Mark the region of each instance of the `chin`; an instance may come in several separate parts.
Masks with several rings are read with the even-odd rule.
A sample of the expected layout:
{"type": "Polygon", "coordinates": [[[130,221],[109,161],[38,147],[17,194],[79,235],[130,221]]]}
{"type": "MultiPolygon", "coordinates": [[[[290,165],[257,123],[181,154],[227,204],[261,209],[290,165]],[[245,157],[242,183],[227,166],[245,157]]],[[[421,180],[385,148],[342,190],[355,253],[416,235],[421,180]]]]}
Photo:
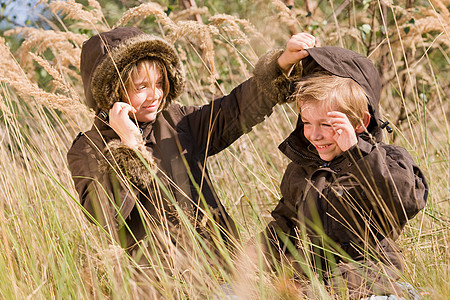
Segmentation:
{"type": "Polygon", "coordinates": [[[332,161],[335,157],[336,156],[320,156],[320,158],[324,161],[328,162],[332,161]]]}
{"type": "Polygon", "coordinates": [[[138,121],[141,122],[145,123],[152,122],[156,119],[157,115],[155,112],[154,114],[146,115],[142,116],[138,118],[138,121]]]}

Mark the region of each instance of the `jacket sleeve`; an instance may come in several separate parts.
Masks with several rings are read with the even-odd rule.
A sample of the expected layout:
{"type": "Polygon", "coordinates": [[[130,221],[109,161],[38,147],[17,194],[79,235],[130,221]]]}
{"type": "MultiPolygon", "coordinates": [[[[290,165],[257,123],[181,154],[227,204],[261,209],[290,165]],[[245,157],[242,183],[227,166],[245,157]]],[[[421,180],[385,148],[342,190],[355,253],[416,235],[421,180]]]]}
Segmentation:
{"type": "Polygon", "coordinates": [[[295,221],[297,218],[297,212],[294,204],[287,201],[286,198],[281,198],[279,202],[271,214],[274,220],[267,225],[265,235],[266,233],[267,237],[272,244],[277,244],[280,232],[284,233],[287,237],[291,237],[295,235],[294,229],[297,224],[295,221]]]}
{"type": "Polygon", "coordinates": [[[375,218],[378,218],[379,226],[383,226],[383,233],[387,233],[396,239],[398,235],[408,220],[414,217],[426,204],[428,193],[428,185],[422,172],[414,162],[410,154],[402,147],[380,143],[373,145],[359,138],[358,144],[344,153],[344,155],[350,162],[353,165],[350,173],[354,175],[358,184],[362,187],[361,193],[365,194],[366,203],[361,204],[365,210],[371,210],[375,218]]]}
{"type": "Polygon", "coordinates": [[[102,149],[92,141],[92,139],[85,134],[80,134],[75,140],[67,155],[68,162],[77,193],[80,199],[80,203],[84,208],[86,213],[91,216],[90,220],[94,222],[93,218],[103,226],[109,226],[116,229],[122,218],[118,217],[120,213],[124,220],[128,217],[135,204],[135,199],[134,188],[111,171],[113,169],[102,166],[108,163],[105,159],[106,155],[102,153],[102,149]]]}
{"type": "Polygon", "coordinates": [[[290,77],[284,75],[278,65],[277,60],[283,50],[274,50],[269,52],[258,61],[254,71],[254,76],[238,86],[228,95],[214,100],[209,104],[195,109],[194,111],[186,112],[187,116],[181,122],[184,128],[188,128],[199,153],[215,154],[227,147],[243,134],[249,132],[253,126],[263,121],[265,117],[271,114],[273,106],[279,103],[285,102],[289,97],[290,88],[294,79],[300,72],[297,66],[290,77]]]}

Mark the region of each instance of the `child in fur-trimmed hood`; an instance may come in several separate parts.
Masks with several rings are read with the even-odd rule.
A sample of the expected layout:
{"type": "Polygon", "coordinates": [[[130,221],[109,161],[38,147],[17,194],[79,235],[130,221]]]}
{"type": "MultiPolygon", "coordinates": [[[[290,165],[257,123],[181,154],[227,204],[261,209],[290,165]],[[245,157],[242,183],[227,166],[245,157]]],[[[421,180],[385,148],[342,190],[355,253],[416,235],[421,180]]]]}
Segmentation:
{"type": "Polygon", "coordinates": [[[299,81],[294,94],[299,110],[299,119],[295,129],[279,148],[291,161],[286,170],[281,183],[282,198],[272,213],[274,220],[267,226],[266,235],[270,244],[281,256],[296,257],[294,264],[301,273],[305,274],[305,268],[312,268],[337,293],[349,292],[345,296],[356,300],[372,294],[383,295],[399,293],[401,289],[395,282],[403,268],[403,259],[399,249],[395,243],[408,220],[412,218],[426,205],[428,185],[421,171],[406,150],[398,146],[382,143],[382,128],[387,125],[380,122],[379,111],[381,80],[375,67],[369,59],[352,51],[337,47],[319,47],[307,49],[309,56],[303,60],[303,76],[299,81]],[[288,251],[288,244],[294,245],[295,251],[288,251]]]}
{"type": "Polygon", "coordinates": [[[217,99],[204,106],[181,106],[174,101],[183,92],[185,81],[183,65],[173,46],[160,38],[145,34],[137,28],[121,27],[93,36],[83,44],[81,58],[81,71],[87,103],[97,113],[91,130],[78,134],[68,154],[68,162],[81,203],[89,215],[110,231],[112,236],[131,252],[148,237],[148,232],[156,228],[168,233],[176,244],[175,234],[180,227],[180,209],[202,235],[212,237],[209,242],[214,243],[216,237],[228,241],[237,234],[235,224],[216,195],[205,165],[206,158],[223,150],[271,113],[274,105],[285,99],[292,79],[283,72],[309,54],[303,49],[314,46],[314,37],[308,34],[298,34],[290,40],[291,50],[269,52],[256,66],[254,76],[235,88],[230,94],[217,99]],[[222,236],[213,235],[215,225],[222,236]]]}

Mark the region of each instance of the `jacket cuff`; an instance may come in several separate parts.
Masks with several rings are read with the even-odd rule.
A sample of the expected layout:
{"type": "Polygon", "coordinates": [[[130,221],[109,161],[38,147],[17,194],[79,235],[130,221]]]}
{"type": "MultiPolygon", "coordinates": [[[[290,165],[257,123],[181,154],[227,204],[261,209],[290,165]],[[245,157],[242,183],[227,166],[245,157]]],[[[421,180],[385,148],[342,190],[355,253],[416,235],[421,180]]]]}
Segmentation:
{"type": "Polygon", "coordinates": [[[104,166],[100,169],[121,175],[123,175],[139,188],[145,188],[149,186],[153,179],[152,173],[148,169],[147,165],[153,170],[157,170],[152,156],[143,144],[134,149],[127,146],[119,140],[113,140],[107,144],[104,150],[104,153],[107,159],[104,166]],[[145,160],[145,164],[142,160],[141,156],[145,160]]]}
{"type": "Polygon", "coordinates": [[[274,49],[262,56],[257,63],[253,72],[258,89],[263,91],[264,95],[272,100],[276,103],[283,103],[290,102],[294,100],[291,96],[295,87],[295,83],[301,76],[301,64],[296,64],[291,72],[289,77],[284,74],[278,64],[278,59],[284,51],[283,49],[274,49]]]}

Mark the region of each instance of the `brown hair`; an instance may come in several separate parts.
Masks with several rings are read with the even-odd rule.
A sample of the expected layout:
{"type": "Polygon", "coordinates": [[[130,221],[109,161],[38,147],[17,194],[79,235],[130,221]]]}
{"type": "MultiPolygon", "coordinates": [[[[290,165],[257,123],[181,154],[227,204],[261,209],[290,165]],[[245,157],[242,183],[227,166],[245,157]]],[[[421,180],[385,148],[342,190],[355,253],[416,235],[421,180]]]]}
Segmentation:
{"type": "Polygon", "coordinates": [[[350,78],[339,77],[328,72],[318,72],[304,78],[297,83],[296,90],[293,96],[295,98],[299,112],[304,104],[320,101],[323,106],[329,110],[336,105],[338,110],[346,115],[353,126],[361,125],[365,112],[368,112],[368,99],[366,94],[360,85],[350,78]]]}
{"type": "MultiPolygon", "coordinates": [[[[127,95],[126,90],[131,89],[137,90],[135,84],[134,86],[133,77],[137,76],[139,72],[138,68],[144,68],[145,73],[148,78],[150,77],[150,71],[153,70],[159,71],[161,73],[163,96],[163,98],[159,107],[161,111],[165,108],[167,95],[169,94],[170,88],[170,84],[166,67],[161,61],[154,59],[150,59],[146,58],[138,61],[130,66],[125,72],[124,79],[125,79],[124,83],[125,91],[122,87],[122,95],[125,96],[127,95]]],[[[156,82],[152,82],[152,88],[155,89],[156,82]]]]}

